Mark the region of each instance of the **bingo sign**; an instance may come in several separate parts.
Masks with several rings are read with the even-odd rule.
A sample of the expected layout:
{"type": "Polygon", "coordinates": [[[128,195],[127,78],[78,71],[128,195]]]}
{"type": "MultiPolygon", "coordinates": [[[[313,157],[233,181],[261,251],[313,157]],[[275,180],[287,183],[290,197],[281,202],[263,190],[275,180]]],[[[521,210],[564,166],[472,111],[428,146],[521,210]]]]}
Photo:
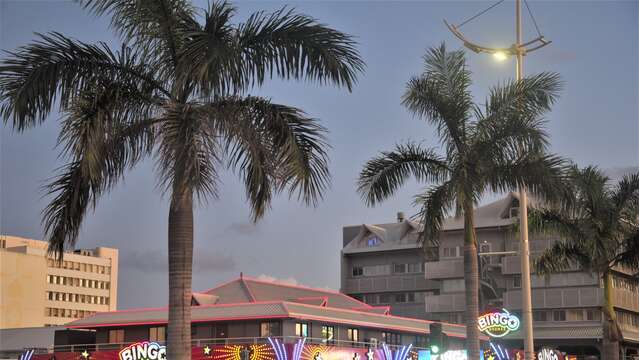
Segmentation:
{"type": "Polygon", "coordinates": [[[155,342],[143,341],[145,342],[138,342],[130,345],[120,351],[118,356],[119,360],[166,360],[166,347],[155,342]]]}
{"type": "Polygon", "coordinates": [[[484,314],[478,318],[478,329],[482,332],[492,337],[503,337],[510,333],[519,329],[520,321],[518,317],[513,314],[509,313],[505,308],[500,311],[495,311],[484,314]]]}
{"type": "Polygon", "coordinates": [[[537,360],[564,360],[564,354],[554,349],[543,348],[538,352],[537,356],[537,360]]]}

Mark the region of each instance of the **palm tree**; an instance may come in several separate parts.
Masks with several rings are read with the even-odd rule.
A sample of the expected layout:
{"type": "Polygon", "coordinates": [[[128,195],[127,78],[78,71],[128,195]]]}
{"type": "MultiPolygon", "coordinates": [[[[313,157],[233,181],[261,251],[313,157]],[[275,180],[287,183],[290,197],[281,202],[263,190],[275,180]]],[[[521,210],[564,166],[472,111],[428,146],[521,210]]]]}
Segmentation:
{"type": "Polygon", "coordinates": [[[232,22],[236,9],[227,2],[213,2],[205,9],[196,9],[187,0],[88,0],[79,2],[94,15],[111,15],[111,27],[122,37],[123,45],[114,51],[104,43],[86,44],[55,32],[39,36],[38,40],[13,52],[0,64],[0,116],[20,132],[41,124],[57,104],[63,115],[59,143],[63,154],[69,161],[48,187],[53,199],[42,214],[50,251],[61,258],[65,247],[74,245],[86,212],[123,177],[126,171],[153,155],[156,161],[158,181],[171,198],[168,222],[169,275],[168,358],[175,360],[191,359],[190,321],[194,202],[215,198],[219,191],[219,174],[227,167],[237,172],[244,185],[254,221],[262,217],[276,194],[285,190],[307,204],[317,204],[329,181],[324,127],[297,108],[275,103],[266,98],[250,95],[249,91],[271,77],[328,83],[351,89],[364,66],[352,37],[319,23],[314,19],[285,8],[272,13],[256,12],[240,25],[232,22]]]}
{"type": "Polygon", "coordinates": [[[571,195],[564,203],[569,205],[561,208],[549,207],[530,210],[531,229],[560,235],[563,240],[556,242],[535,260],[535,269],[541,276],[577,268],[581,270],[596,273],[602,280],[604,292],[601,309],[603,314],[603,359],[619,359],[619,341],[623,338],[615,315],[612,287],[614,273],[619,270],[630,270],[635,272],[639,270],[638,254],[639,237],[639,173],[624,176],[615,187],[610,184],[610,179],[594,166],[579,169],[575,166],[570,169],[568,179],[571,195]]]}
{"type": "Polygon", "coordinates": [[[477,324],[479,283],[476,234],[474,227],[473,208],[487,191],[500,192],[510,190],[525,184],[530,192],[540,195],[553,195],[559,192],[564,160],[546,153],[547,139],[540,116],[549,110],[561,85],[558,76],[549,72],[516,81],[509,81],[490,90],[485,106],[474,105],[470,91],[471,74],[467,68],[463,51],[448,52],[443,44],[438,48],[431,48],[424,57],[425,67],[423,74],[410,79],[402,102],[414,115],[424,118],[436,128],[442,151],[411,142],[395,146],[394,150],[382,153],[366,163],[359,177],[359,192],[370,207],[388,198],[410,177],[433,185],[416,196],[415,201],[422,209],[420,215],[423,226],[423,244],[425,248],[436,245],[442,222],[454,210],[455,216],[464,216],[464,269],[466,300],[465,317],[469,358],[478,360],[480,348],[477,324]]]}

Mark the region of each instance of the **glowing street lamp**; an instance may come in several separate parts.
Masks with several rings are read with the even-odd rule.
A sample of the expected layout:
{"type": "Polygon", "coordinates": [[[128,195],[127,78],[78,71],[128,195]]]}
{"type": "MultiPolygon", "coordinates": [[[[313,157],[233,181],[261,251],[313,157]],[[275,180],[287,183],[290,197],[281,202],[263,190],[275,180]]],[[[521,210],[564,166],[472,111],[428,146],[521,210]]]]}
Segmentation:
{"type": "MultiPolygon", "coordinates": [[[[516,57],[516,78],[519,82],[523,77],[523,57],[529,53],[546,46],[551,43],[542,36],[529,8],[528,9],[540,36],[523,44],[522,37],[521,0],[515,0],[516,42],[509,48],[493,48],[480,45],[469,40],[460,32],[459,27],[470,21],[503,2],[502,0],[458,26],[450,24],[444,20],[445,24],[454,35],[463,42],[464,46],[476,53],[483,53],[492,54],[497,61],[505,61],[510,54],[516,57]]],[[[521,273],[522,283],[522,315],[524,335],[524,354],[525,360],[534,360],[534,353],[532,318],[531,289],[529,248],[528,235],[527,202],[526,186],[521,186],[519,190],[520,244],[521,273]]]]}

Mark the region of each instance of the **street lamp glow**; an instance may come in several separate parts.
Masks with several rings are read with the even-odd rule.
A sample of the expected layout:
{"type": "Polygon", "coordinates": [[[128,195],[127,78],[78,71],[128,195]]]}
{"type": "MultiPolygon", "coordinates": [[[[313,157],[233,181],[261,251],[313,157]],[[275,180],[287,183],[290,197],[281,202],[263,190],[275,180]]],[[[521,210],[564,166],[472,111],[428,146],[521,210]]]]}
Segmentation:
{"type": "Polygon", "coordinates": [[[494,58],[498,61],[501,62],[506,60],[507,58],[508,60],[508,56],[505,52],[501,51],[497,51],[493,53],[494,58]]]}
{"type": "Polygon", "coordinates": [[[431,348],[432,353],[437,354],[439,353],[439,347],[436,345],[432,345],[431,348]]]}

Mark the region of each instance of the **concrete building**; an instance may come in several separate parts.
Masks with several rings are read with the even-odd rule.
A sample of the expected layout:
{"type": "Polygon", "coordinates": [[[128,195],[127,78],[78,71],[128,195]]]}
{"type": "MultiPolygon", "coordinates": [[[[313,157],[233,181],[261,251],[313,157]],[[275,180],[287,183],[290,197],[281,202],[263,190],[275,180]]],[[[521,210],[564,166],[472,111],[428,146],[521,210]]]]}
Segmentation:
{"type": "Polygon", "coordinates": [[[64,254],[64,261],[60,263],[47,255],[47,242],[3,235],[0,238],[0,329],[51,326],[64,324],[100,311],[110,311],[117,308],[118,250],[104,247],[71,251],[64,254]]]}
{"type": "MultiPolygon", "coordinates": [[[[438,244],[434,244],[419,252],[416,240],[421,230],[420,225],[405,219],[390,224],[348,226],[344,228],[341,291],[375,305],[392,305],[392,311],[408,316],[463,324],[465,305],[463,270],[463,218],[450,218],[445,221],[438,244]],[[407,271],[406,264],[414,264],[424,260],[423,272],[418,271],[420,265],[413,265],[414,273],[407,271]],[[421,294],[404,298],[405,293],[421,294]]],[[[546,277],[532,276],[532,296],[535,346],[551,346],[573,354],[587,355],[597,354],[600,347],[602,334],[600,306],[603,292],[598,276],[574,270],[546,277]]],[[[481,257],[480,266],[482,307],[486,310],[492,308],[505,308],[516,314],[521,311],[521,275],[519,256],[481,257]]],[[[474,210],[479,252],[517,251],[519,246],[518,235],[512,230],[512,224],[518,220],[518,194],[512,193],[503,198],[474,210]]],[[[614,279],[614,302],[624,337],[623,347],[626,354],[636,354],[639,347],[639,282],[628,274],[617,272],[614,279]]],[[[531,236],[530,247],[533,258],[559,238],[551,236],[531,236]]],[[[521,346],[522,332],[513,332],[502,341],[513,346],[521,346]]]]}

